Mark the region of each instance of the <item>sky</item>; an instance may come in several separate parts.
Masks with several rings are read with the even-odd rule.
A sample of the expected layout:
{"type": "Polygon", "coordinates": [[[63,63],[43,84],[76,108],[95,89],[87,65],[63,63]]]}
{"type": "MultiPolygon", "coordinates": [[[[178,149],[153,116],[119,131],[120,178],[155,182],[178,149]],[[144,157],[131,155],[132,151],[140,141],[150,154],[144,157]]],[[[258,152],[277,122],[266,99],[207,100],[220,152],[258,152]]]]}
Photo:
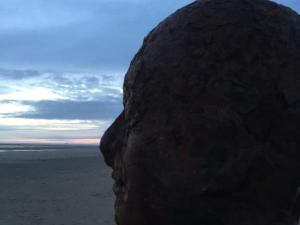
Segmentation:
{"type": "MultiPolygon", "coordinates": [[[[155,27],[159,22],[180,7],[192,2],[192,0],[55,0],[48,1],[41,0],[0,0],[0,7],[0,143],[43,143],[98,144],[102,134],[122,110],[122,88],[124,76],[132,58],[142,44],[143,39],[151,29],[155,27]]],[[[284,4],[300,12],[299,0],[277,0],[277,2],[284,4]]]]}

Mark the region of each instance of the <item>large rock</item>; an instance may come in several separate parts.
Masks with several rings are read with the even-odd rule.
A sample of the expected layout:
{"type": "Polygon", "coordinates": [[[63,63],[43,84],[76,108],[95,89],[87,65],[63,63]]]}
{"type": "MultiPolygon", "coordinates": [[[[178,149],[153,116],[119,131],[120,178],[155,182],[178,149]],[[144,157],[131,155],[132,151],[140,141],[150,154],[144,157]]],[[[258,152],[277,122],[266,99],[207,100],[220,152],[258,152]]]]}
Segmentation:
{"type": "Polygon", "coordinates": [[[201,0],[193,3],[176,12],[161,23],[147,36],[142,47],[134,58],[126,75],[124,87],[124,111],[106,132],[101,141],[101,149],[108,165],[114,169],[113,177],[116,181],[114,188],[116,195],[116,220],[118,225],[276,225],[292,225],[298,218],[297,194],[300,178],[300,18],[296,13],[289,9],[266,0],[201,0]]]}

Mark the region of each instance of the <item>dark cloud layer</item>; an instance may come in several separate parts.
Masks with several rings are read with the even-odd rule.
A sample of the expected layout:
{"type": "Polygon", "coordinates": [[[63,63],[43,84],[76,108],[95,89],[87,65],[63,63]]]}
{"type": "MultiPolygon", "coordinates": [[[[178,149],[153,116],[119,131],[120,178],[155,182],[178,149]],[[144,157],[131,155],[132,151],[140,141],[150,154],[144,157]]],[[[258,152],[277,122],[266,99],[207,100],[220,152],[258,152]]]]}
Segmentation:
{"type": "Polygon", "coordinates": [[[29,102],[24,102],[26,105],[31,105],[35,108],[35,112],[27,112],[17,116],[23,118],[38,119],[52,119],[75,120],[111,120],[115,118],[122,110],[122,99],[114,98],[108,101],[51,101],[29,102]]]}
{"type": "Polygon", "coordinates": [[[29,69],[25,70],[15,69],[8,69],[0,68],[0,79],[1,77],[3,78],[16,80],[20,79],[36,77],[40,75],[39,71],[35,70],[31,70],[29,69]]]}
{"type": "Polygon", "coordinates": [[[75,2],[68,0],[56,0],[47,2],[39,0],[29,0],[25,2],[20,0],[13,1],[5,0],[0,2],[0,8],[7,8],[6,14],[0,15],[0,19],[6,22],[6,26],[0,26],[0,44],[1,52],[6,54],[0,54],[0,61],[2,64],[21,65],[32,65],[43,66],[49,68],[74,68],[78,69],[87,68],[103,68],[117,70],[124,70],[128,65],[130,60],[141,44],[144,36],[161,20],[176,9],[188,3],[192,2],[192,0],[177,0],[179,1],[167,0],[162,3],[160,0],[145,1],[129,0],[79,0],[75,2]],[[14,4],[19,4],[17,8],[14,11],[14,4]]]}
{"type": "MultiPolygon", "coordinates": [[[[50,1],[34,0],[29,0],[25,1],[21,0],[4,0],[0,2],[0,19],[2,22],[0,25],[0,47],[1,51],[0,58],[0,66],[8,65],[13,66],[28,66],[61,69],[91,69],[126,70],[130,61],[134,54],[140,46],[145,35],[164,18],[177,9],[193,1],[194,0],[166,0],[162,1],[158,0],[78,0],[74,1],[68,0],[54,0],[50,1]]],[[[277,0],[275,1],[289,6],[296,10],[300,11],[300,6],[297,0],[277,0]]]]}

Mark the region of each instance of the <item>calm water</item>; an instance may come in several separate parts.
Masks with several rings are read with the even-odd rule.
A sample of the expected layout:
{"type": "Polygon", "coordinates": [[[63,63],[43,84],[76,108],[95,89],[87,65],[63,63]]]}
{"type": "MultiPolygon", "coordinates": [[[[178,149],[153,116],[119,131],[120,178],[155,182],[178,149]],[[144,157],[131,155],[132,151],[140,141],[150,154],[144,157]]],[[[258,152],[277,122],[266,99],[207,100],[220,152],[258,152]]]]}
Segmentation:
{"type": "Polygon", "coordinates": [[[0,144],[0,161],[13,160],[26,160],[47,159],[51,159],[76,157],[80,157],[99,156],[100,154],[99,147],[95,145],[62,145],[30,144],[0,144]]]}

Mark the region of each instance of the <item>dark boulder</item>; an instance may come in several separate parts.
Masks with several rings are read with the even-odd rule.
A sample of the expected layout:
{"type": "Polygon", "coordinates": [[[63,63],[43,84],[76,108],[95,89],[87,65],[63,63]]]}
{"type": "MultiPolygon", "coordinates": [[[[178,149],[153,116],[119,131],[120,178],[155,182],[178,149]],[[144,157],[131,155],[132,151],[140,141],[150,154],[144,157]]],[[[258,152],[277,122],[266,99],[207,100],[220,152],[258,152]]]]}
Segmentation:
{"type": "Polygon", "coordinates": [[[113,176],[116,181],[114,189],[116,193],[116,218],[118,225],[277,225],[290,225],[295,223],[298,217],[297,195],[300,179],[300,17],[290,9],[266,0],[201,0],[193,3],[181,9],[162,22],[147,36],[142,47],[134,58],[126,75],[124,86],[124,111],[103,137],[100,146],[106,161],[114,170],[113,176]]]}

